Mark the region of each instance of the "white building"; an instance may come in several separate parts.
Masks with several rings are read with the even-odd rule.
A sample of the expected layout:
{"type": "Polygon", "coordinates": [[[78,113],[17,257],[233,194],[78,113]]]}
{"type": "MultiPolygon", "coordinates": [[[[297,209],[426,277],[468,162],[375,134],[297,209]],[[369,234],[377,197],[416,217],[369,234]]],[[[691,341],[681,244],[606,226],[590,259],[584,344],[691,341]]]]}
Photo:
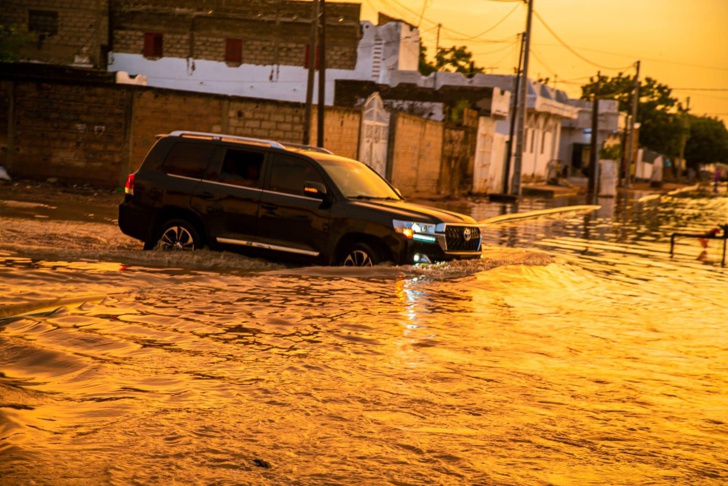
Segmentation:
{"type": "MultiPolygon", "coordinates": [[[[566,167],[569,176],[583,176],[582,169],[586,168],[590,160],[592,133],[592,122],[593,102],[588,100],[570,100],[567,102],[578,111],[577,118],[564,120],[562,124],[562,140],[558,154],[558,158],[562,165],[566,167]]],[[[598,149],[608,146],[621,143],[623,135],[627,127],[627,114],[618,111],[618,100],[598,100],[598,122],[597,145],[598,149]]]]}

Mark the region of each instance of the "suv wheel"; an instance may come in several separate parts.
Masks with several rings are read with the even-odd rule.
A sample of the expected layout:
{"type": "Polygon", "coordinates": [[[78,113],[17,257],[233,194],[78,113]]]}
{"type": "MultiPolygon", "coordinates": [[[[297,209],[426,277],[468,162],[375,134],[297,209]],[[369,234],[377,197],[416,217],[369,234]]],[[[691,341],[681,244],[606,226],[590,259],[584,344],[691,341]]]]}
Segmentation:
{"type": "Polygon", "coordinates": [[[175,219],[167,222],[163,225],[156,243],[155,248],[167,251],[190,251],[202,248],[202,240],[194,226],[185,220],[175,219]]]}
{"type": "Polygon", "coordinates": [[[349,247],[344,253],[341,262],[343,266],[372,266],[381,262],[381,257],[378,252],[368,245],[364,243],[358,243],[349,247]]]}

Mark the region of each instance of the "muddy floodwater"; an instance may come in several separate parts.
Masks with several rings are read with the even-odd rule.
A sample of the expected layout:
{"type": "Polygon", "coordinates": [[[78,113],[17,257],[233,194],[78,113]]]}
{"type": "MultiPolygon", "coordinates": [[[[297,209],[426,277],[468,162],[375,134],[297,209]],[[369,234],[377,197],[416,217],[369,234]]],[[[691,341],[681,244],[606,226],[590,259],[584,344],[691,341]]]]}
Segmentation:
{"type": "Polygon", "coordinates": [[[586,203],[582,200],[523,198],[518,205],[473,200],[430,203],[467,213],[484,222],[485,249],[482,260],[451,264],[354,269],[292,266],[207,250],[187,254],[147,251],[117,230],[113,197],[50,200],[0,193],[0,484],[81,485],[332,485],[719,485],[728,484],[728,268],[721,266],[722,240],[711,240],[704,250],[697,239],[680,239],[670,257],[670,234],[703,232],[728,221],[728,195],[696,191],[660,196],[637,193],[598,201],[596,207],[509,220],[498,216],[586,203]]]}

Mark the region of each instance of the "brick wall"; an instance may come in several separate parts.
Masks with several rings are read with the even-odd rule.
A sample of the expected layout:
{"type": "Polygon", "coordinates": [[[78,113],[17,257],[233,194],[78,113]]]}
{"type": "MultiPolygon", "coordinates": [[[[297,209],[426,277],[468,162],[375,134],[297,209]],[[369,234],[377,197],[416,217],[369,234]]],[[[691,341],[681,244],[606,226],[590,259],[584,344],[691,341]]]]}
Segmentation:
{"type": "MultiPolygon", "coordinates": [[[[121,85],[99,82],[85,83],[81,80],[60,82],[41,81],[25,76],[21,79],[10,79],[0,71],[0,146],[3,150],[0,161],[14,177],[44,180],[52,177],[68,183],[89,184],[108,187],[121,187],[129,173],[137,169],[155,140],[155,135],[180,130],[222,133],[297,143],[302,142],[305,110],[303,104],[121,85]]],[[[361,112],[355,109],[327,107],[325,121],[325,146],[339,155],[355,158],[357,153],[361,112]]],[[[316,140],[316,111],[314,107],[312,118],[312,142],[316,140]]]]}
{"type": "MultiPolygon", "coordinates": [[[[44,180],[51,177],[70,183],[120,187],[129,173],[137,169],[158,134],[178,130],[213,132],[298,143],[302,142],[305,110],[303,104],[115,84],[109,76],[95,76],[91,82],[86,80],[87,72],[82,70],[58,69],[35,65],[24,66],[0,64],[0,145],[3,150],[2,162],[14,177],[44,180]],[[57,82],[50,81],[52,70],[60,78],[57,82]]],[[[447,176],[454,170],[461,170],[466,179],[472,173],[471,150],[462,150],[472,144],[459,139],[469,130],[449,130],[446,138],[442,123],[403,113],[393,113],[391,119],[389,154],[392,181],[405,195],[442,193],[451,194],[449,186],[465,187],[447,176]],[[451,163],[441,163],[444,154],[451,163]]],[[[357,158],[361,121],[360,109],[340,107],[326,107],[324,146],[342,156],[357,158]]],[[[313,107],[311,142],[317,141],[317,113],[313,107]]]]}
{"type": "MultiPolygon", "coordinates": [[[[125,123],[126,101],[124,92],[112,86],[86,86],[81,89],[74,85],[39,82],[15,83],[4,82],[2,86],[6,98],[14,91],[12,102],[14,106],[13,141],[14,149],[12,157],[4,157],[12,174],[32,178],[55,178],[99,185],[115,185],[123,163],[123,150],[125,139],[125,123]]],[[[9,122],[6,117],[2,140],[7,150],[9,122]]]]}
{"type": "Polygon", "coordinates": [[[207,132],[221,132],[223,120],[223,108],[227,97],[198,93],[153,89],[133,89],[133,112],[131,116],[129,163],[128,172],[132,172],[138,168],[149,149],[154,144],[156,134],[162,134],[177,130],[185,130],[207,132]]]}
{"type": "Polygon", "coordinates": [[[21,49],[22,58],[60,64],[73,64],[76,55],[85,54],[94,66],[103,68],[106,64],[106,46],[108,39],[108,0],[76,0],[72,2],[65,0],[3,0],[0,10],[0,23],[5,25],[20,24],[29,25],[29,10],[57,13],[57,30],[56,34],[40,36],[37,32],[31,32],[31,42],[21,49]]]}
{"type": "MultiPolygon", "coordinates": [[[[358,155],[359,139],[361,127],[361,111],[347,108],[337,107],[327,107],[325,111],[324,122],[324,147],[338,155],[350,158],[357,159],[358,155]]],[[[311,143],[316,144],[318,133],[318,129],[317,121],[318,111],[315,107],[312,113],[311,143]]]]}
{"type": "Polygon", "coordinates": [[[390,141],[390,161],[392,169],[391,183],[406,195],[411,195],[419,193],[428,194],[437,194],[439,189],[440,165],[443,143],[443,127],[442,123],[403,113],[394,113],[391,122],[394,128],[389,132],[394,139],[390,141]]]}
{"type": "MultiPolygon", "coordinates": [[[[257,2],[253,1],[223,2],[172,2],[156,0],[143,3],[111,0],[113,41],[113,52],[138,54],[143,51],[143,33],[163,33],[164,57],[190,58],[217,61],[225,61],[225,39],[241,39],[243,44],[243,62],[248,64],[304,66],[306,47],[310,40],[311,2],[257,2]]],[[[356,54],[360,37],[359,16],[360,4],[327,4],[327,68],[354,69],[356,65],[356,54]]]]}

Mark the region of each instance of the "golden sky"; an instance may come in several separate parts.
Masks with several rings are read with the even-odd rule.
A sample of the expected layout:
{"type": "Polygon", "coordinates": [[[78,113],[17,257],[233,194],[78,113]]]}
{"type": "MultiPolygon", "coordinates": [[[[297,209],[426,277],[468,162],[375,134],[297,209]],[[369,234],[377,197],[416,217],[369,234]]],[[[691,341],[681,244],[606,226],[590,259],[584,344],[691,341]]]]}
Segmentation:
{"type": "MultiPolygon", "coordinates": [[[[672,95],[685,104],[689,96],[691,114],[718,117],[728,123],[728,0],[533,0],[534,12],[529,77],[533,79],[550,78],[549,84],[565,91],[572,97],[579,98],[581,86],[600,71],[602,75],[613,76],[621,72],[633,74],[636,61],[641,60],[640,78],[650,77],[673,89],[672,95]]],[[[363,0],[359,2],[362,6],[362,19],[376,23],[377,12],[382,12],[418,26],[429,55],[434,53],[439,22],[441,46],[466,45],[474,54],[477,64],[496,74],[512,74],[518,62],[517,34],[525,30],[527,9],[522,0],[363,0]]]]}

